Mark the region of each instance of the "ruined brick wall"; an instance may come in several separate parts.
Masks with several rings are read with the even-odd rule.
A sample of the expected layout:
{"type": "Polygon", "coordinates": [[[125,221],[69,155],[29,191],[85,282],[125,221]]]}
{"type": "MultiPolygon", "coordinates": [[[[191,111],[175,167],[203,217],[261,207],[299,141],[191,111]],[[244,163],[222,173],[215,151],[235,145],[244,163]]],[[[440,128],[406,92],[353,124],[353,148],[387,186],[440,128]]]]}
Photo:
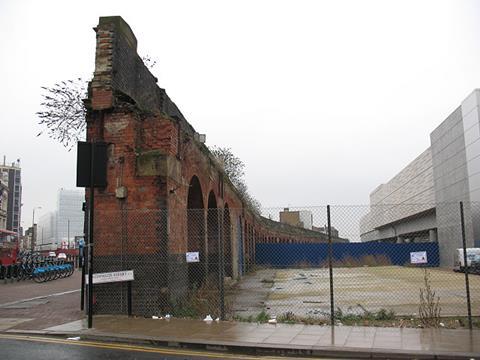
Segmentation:
{"type": "MultiPolygon", "coordinates": [[[[87,140],[108,142],[107,188],[95,190],[95,201],[94,252],[95,272],[101,272],[133,269],[135,273],[133,313],[141,315],[157,314],[168,308],[172,301],[185,295],[196,272],[205,276],[218,266],[223,248],[226,276],[239,277],[255,264],[255,242],[273,240],[317,242],[325,240],[322,236],[262,219],[244,206],[243,201],[205,145],[196,140],[195,131],[163,90],[157,86],[157,80],[144,65],[136,50],[137,41],[129,26],[119,17],[101,17],[96,29],[97,43],[94,76],[89,87],[87,126],[87,140]],[[201,265],[186,264],[185,252],[198,250],[202,252],[201,265]],[[193,196],[193,181],[197,189],[193,196]],[[217,241],[219,237],[223,243],[219,247],[217,241]]],[[[96,312],[125,312],[126,289],[123,284],[96,285],[96,312]]]]}

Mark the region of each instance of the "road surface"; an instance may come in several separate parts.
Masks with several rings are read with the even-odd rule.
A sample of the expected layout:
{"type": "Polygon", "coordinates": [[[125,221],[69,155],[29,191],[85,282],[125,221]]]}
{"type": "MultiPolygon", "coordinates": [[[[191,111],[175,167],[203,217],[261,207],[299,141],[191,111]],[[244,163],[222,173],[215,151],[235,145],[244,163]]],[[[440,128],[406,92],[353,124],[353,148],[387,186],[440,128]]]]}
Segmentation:
{"type": "Polygon", "coordinates": [[[5,360],[59,359],[72,360],[84,360],[82,359],[94,360],[99,359],[104,360],[115,359],[130,360],[189,359],[208,360],[212,359],[241,360],[256,360],[263,359],[267,360],[280,359],[285,360],[290,358],[284,357],[239,355],[226,353],[183,349],[136,345],[121,343],[114,343],[91,341],[61,339],[59,338],[0,334],[0,359],[5,360]]]}

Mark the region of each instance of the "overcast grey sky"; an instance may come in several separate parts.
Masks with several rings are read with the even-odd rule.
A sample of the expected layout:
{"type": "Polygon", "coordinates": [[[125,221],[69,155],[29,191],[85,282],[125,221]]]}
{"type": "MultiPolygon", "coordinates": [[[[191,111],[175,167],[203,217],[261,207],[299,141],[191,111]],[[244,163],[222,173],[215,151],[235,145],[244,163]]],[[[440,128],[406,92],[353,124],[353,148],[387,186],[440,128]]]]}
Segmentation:
{"type": "Polygon", "coordinates": [[[246,164],[247,182],[252,194],[265,206],[339,204],[367,204],[369,193],[379,184],[387,181],[429,146],[429,133],[448,116],[474,88],[480,87],[480,1],[258,1],[12,1],[0,0],[0,79],[1,155],[6,155],[9,162],[21,158],[23,178],[23,226],[30,226],[32,206],[43,206],[39,215],[55,208],[56,193],[59,188],[74,188],[76,155],[46,137],[35,137],[40,130],[35,112],[39,110],[40,86],[75,77],[91,78],[93,72],[95,43],[94,27],[99,16],[120,15],[129,23],[137,37],[141,56],[147,54],[159,61],[153,71],[160,83],[197,131],[207,135],[207,145],[229,146],[246,164]]]}

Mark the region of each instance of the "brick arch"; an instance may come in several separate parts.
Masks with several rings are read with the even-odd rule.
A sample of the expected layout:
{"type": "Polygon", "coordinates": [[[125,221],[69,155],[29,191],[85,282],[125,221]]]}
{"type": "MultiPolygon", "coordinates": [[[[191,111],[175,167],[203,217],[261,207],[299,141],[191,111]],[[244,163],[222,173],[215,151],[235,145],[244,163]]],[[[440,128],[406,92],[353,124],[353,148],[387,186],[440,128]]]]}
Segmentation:
{"type": "Polygon", "coordinates": [[[197,175],[193,175],[189,181],[189,185],[187,197],[187,209],[204,209],[204,203],[202,187],[199,179],[197,175]]]}
{"type": "Polygon", "coordinates": [[[213,198],[215,200],[215,204],[214,208],[220,208],[221,206],[222,201],[216,190],[215,190],[218,184],[211,181],[210,180],[209,185],[207,188],[211,188],[209,192],[205,194],[205,202],[207,205],[207,210],[210,206],[209,203],[213,198]]]}
{"type": "Polygon", "coordinates": [[[200,261],[197,263],[193,262],[188,264],[188,282],[189,288],[194,288],[199,286],[205,281],[205,264],[206,260],[205,237],[205,214],[202,188],[198,177],[195,175],[190,179],[187,197],[187,252],[198,252],[200,261]]]}
{"type": "Polygon", "coordinates": [[[208,274],[218,274],[219,254],[219,249],[218,245],[219,237],[219,216],[218,210],[217,199],[213,190],[211,190],[208,195],[207,208],[207,242],[208,264],[208,274]]]}
{"type": "Polygon", "coordinates": [[[233,277],[233,264],[232,249],[231,222],[230,211],[228,203],[224,204],[223,221],[223,236],[224,242],[223,240],[224,254],[224,275],[228,277],[233,277]]]}
{"type": "MultiPolygon", "coordinates": [[[[182,168],[183,177],[187,179],[197,178],[199,183],[202,190],[202,200],[205,208],[208,208],[208,203],[211,192],[215,197],[218,206],[220,206],[219,200],[220,198],[217,190],[218,188],[218,181],[211,179],[210,171],[206,171],[204,168],[200,168],[196,163],[191,164],[188,157],[183,164],[186,167],[182,168]]],[[[190,154],[190,156],[198,156],[198,154],[190,154]]]]}

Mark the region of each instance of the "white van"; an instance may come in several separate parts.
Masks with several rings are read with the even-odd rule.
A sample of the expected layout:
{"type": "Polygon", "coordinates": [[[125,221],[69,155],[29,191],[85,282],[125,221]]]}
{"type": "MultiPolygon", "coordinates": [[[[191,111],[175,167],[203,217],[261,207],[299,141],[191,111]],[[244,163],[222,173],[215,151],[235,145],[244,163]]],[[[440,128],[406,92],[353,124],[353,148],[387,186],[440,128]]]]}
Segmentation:
{"type": "MultiPolygon", "coordinates": [[[[467,267],[474,269],[480,268],[480,248],[466,248],[467,258],[467,267]]],[[[462,248],[456,249],[455,253],[454,262],[454,270],[463,272],[464,266],[464,253],[462,248]]]]}

